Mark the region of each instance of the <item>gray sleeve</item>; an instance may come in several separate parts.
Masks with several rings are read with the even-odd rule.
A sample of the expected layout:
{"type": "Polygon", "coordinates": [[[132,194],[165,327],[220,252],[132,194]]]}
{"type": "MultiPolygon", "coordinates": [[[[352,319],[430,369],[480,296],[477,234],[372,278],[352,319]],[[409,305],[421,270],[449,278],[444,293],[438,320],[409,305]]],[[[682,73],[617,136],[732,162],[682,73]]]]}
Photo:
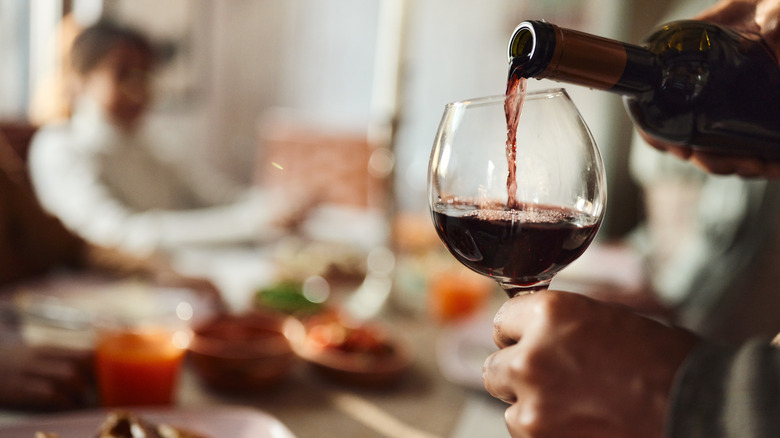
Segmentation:
{"type": "Polygon", "coordinates": [[[667,430],[667,438],[747,438],[780,437],[780,349],[774,348],[766,341],[752,341],[740,347],[730,347],[706,344],[697,348],[681,369],[672,393],[667,430]]]}

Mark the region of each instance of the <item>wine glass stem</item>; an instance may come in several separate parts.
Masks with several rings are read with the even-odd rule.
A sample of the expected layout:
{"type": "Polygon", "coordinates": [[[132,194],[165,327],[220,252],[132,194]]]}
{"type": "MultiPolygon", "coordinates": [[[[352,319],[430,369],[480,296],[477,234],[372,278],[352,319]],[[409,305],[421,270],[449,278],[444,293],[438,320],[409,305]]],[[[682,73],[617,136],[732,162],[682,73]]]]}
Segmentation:
{"type": "Polygon", "coordinates": [[[546,281],[544,282],[536,283],[532,285],[515,285],[507,283],[500,283],[501,286],[510,298],[517,296],[525,295],[547,290],[551,281],[546,281]]]}

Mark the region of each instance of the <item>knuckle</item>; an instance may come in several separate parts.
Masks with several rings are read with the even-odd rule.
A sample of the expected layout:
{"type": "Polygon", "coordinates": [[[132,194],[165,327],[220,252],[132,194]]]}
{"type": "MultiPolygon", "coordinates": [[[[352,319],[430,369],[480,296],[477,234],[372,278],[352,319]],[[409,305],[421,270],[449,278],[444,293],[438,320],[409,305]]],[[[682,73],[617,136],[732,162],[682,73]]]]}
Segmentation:
{"type": "Polygon", "coordinates": [[[549,293],[542,299],[537,302],[537,313],[543,322],[554,323],[563,316],[570,305],[571,298],[567,294],[555,293],[549,293]]]}
{"type": "Polygon", "coordinates": [[[544,375],[545,365],[547,362],[544,351],[537,349],[523,349],[525,350],[517,354],[507,363],[507,373],[509,378],[515,381],[522,382],[528,385],[535,385],[539,384],[540,380],[544,375]]]}
{"type": "Polygon", "coordinates": [[[548,432],[548,427],[544,418],[544,411],[541,409],[537,399],[532,397],[527,397],[521,402],[516,403],[505,411],[505,421],[510,432],[513,437],[528,437],[541,438],[551,436],[548,432]]]}
{"type": "Polygon", "coordinates": [[[510,378],[514,380],[521,381],[527,380],[529,374],[529,365],[528,354],[524,355],[519,355],[515,357],[508,363],[507,372],[510,378]]]}

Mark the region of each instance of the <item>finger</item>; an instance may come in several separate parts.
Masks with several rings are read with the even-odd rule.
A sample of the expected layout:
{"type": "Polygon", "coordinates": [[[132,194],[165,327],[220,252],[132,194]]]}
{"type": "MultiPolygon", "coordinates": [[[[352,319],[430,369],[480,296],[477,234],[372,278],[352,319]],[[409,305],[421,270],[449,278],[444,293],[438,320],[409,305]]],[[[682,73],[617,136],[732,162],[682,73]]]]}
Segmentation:
{"type": "Polygon", "coordinates": [[[690,147],[678,145],[667,144],[665,147],[665,151],[671,155],[679,159],[684,161],[690,159],[693,153],[692,149],[690,147]]]}
{"type": "Polygon", "coordinates": [[[760,28],[761,36],[765,41],[773,50],[776,57],[780,56],[780,3],[776,2],[761,2],[758,6],[756,12],[756,21],[760,28]]]}
{"type": "Polygon", "coordinates": [[[516,345],[492,353],[486,360],[483,366],[482,378],[485,389],[494,397],[506,403],[511,404],[517,401],[517,388],[521,383],[521,376],[517,375],[516,370],[518,368],[512,366],[515,356],[519,354],[515,350],[516,345]]]}
{"type": "MultiPolygon", "coordinates": [[[[517,438],[527,438],[534,437],[545,438],[549,436],[544,434],[544,428],[540,427],[540,422],[536,411],[530,407],[528,403],[516,403],[506,409],[504,417],[510,436],[517,438]]],[[[562,435],[560,429],[555,437],[562,435]]]]}
{"type": "Polygon", "coordinates": [[[764,173],[765,165],[761,160],[755,159],[740,159],[733,164],[735,169],[735,173],[741,177],[750,178],[761,177],[764,173]]]}
{"type": "Polygon", "coordinates": [[[550,291],[523,295],[519,295],[506,301],[499,309],[496,314],[493,321],[494,325],[493,336],[494,341],[499,348],[504,348],[518,342],[522,336],[527,324],[533,321],[533,305],[540,298],[537,298],[550,291]]]}
{"type": "Polygon", "coordinates": [[[713,6],[703,11],[698,15],[694,19],[716,23],[724,26],[731,27],[741,30],[758,31],[758,28],[755,22],[756,1],[743,1],[723,0],[713,6]]]}
{"type": "Polygon", "coordinates": [[[746,158],[720,155],[712,154],[700,151],[697,151],[691,156],[690,160],[693,164],[711,174],[722,175],[736,174],[741,167],[745,173],[757,172],[761,172],[761,164],[756,160],[746,158]]]}
{"type": "Polygon", "coordinates": [[[500,349],[515,344],[525,335],[532,333],[538,334],[544,331],[543,326],[550,324],[555,324],[562,321],[567,322],[577,318],[577,313],[583,306],[590,306],[595,301],[580,294],[553,290],[548,290],[529,294],[516,296],[506,301],[497,312],[494,318],[494,329],[493,333],[494,341],[500,349]]]}
{"type": "Polygon", "coordinates": [[[688,146],[666,142],[650,136],[639,130],[640,135],[646,142],[659,151],[665,152],[679,159],[691,161],[692,164],[709,173],[723,175],[736,174],[743,177],[750,178],[759,177],[771,179],[780,179],[780,161],[770,161],[744,156],[714,154],[698,150],[694,150],[688,146]]]}
{"type": "Polygon", "coordinates": [[[780,162],[773,162],[771,163],[766,163],[765,166],[764,172],[762,176],[766,178],[773,179],[780,179],[780,162]]]}
{"type": "Polygon", "coordinates": [[[666,152],[682,160],[687,160],[692,154],[690,147],[684,145],[672,143],[656,138],[641,130],[639,130],[640,137],[644,138],[644,141],[659,151],[666,152]]]}

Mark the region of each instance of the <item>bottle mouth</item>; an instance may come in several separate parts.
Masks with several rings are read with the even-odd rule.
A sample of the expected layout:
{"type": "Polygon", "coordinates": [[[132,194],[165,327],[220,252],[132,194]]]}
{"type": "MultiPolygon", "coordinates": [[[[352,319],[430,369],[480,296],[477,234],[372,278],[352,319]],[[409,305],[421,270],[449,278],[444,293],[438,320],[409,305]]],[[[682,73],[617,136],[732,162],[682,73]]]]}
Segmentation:
{"type": "Polygon", "coordinates": [[[520,23],[515,29],[509,42],[507,52],[512,71],[524,77],[535,77],[543,72],[552,59],[557,39],[556,34],[556,27],[547,22],[535,20],[528,20],[520,23]]]}
{"type": "Polygon", "coordinates": [[[508,46],[508,60],[511,64],[516,58],[531,58],[536,48],[536,33],[533,24],[528,21],[519,24],[514,30],[508,46]]]}

